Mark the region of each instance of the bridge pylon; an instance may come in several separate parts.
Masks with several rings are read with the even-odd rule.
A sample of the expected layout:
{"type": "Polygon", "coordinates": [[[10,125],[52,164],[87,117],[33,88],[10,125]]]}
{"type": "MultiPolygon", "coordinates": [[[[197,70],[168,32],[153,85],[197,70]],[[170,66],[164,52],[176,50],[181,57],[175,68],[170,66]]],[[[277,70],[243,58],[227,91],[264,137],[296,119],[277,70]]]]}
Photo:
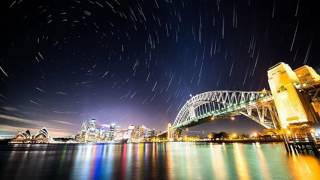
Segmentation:
{"type": "Polygon", "coordinates": [[[302,77],[308,74],[308,80],[312,76],[318,76],[311,67],[302,67],[293,72],[289,65],[281,62],[272,67],[268,71],[268,80],[274,103],[278,113],[280,127],[284,129],[288,128],[289,125],[294,124],[308,124],[316,122],[315,116],[313,115],[312,108],[308,107],[309,102],[307,102],[300,92],[304,89],[307,85],[302,77]],[[307,71],[307,73],[304,72],[307,71]]]}
{"type": "Polygon", "coordinates": [[[174,129],[172,127],[171,123],[168,123],[167,130],[167,140],[169,141],[173,141],[174,139],[174,129]]]}
{"type": "Polygon", "coordinates": [[[168,123],[167,132],[167,140],[170,141],[174,141],[180,138],[181,137],[182,129],[179,129],[178,127],[178,129],[172,126],[171,123],[168,123]]]}

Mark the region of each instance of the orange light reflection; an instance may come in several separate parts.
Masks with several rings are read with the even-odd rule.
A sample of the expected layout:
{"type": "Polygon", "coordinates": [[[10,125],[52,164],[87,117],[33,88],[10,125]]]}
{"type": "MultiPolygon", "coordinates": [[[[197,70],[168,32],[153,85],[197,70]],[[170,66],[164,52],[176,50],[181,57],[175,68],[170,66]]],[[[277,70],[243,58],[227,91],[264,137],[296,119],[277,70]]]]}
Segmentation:
{"type": "Polygon", "coordinates": [[[288,160],[289,169],[291,170],[292,174],[294,177],[294,179],[301,179],[316,180],[320,179],[320,166],[319,159],[318,161],[315,157],[309,156],[295,156],[297,157],[293,157],[288,160]]]}
{"type": "Polygon", "coordinates": [[[244,145],[240,145],[237,143],[235,143],[233,144],[234,148],[234,154],[236,166],[237,172],[237,176],[238,174],[239,179],[245,180],[250,179],[249,173],[248,172],[248,168],[246,163],[246,159],[244,157],[242,147],[244,145]]]}

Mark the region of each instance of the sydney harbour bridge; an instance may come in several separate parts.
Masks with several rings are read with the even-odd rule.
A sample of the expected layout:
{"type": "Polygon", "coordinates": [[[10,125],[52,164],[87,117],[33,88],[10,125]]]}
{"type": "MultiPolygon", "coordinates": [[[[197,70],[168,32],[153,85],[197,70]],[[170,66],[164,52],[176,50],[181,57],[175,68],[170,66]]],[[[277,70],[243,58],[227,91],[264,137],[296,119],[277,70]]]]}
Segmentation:
{"type": "Polygon", "coordinates": [[[254,121],[267,129],[274,129],[278,130],[290,128],[292,126],[307,125],[311,125],[319,121],[320,109],[320,77],[313,68],[305,65],[292,71],[290,66],[284,63],[279,63],[268,70],[268,82],[271,90],[253,91],[211,91],[205,92],[192,96],[182,107],[178,113],[173,123],[169,123],[167,131],[161,134],[167,134],[167,139],[173,139],[184,129],[203,123],[217,119],[228,119],[238,115],[243,115],[254,121]]]}

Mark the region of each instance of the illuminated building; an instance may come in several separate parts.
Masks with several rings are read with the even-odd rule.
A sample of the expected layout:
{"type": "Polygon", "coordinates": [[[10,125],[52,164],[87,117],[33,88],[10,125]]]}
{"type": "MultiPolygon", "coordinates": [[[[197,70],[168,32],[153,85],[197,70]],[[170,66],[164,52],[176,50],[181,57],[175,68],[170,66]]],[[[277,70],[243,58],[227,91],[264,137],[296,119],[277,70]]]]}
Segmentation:
{"type": "Polygon", "coordinates": [[[33,139],[36,143],[48,143],[49,141],[49,136],[48,132],[46,128],[43,128],[39,130],[38,134],[35,135],[33,139]]]}
{"type": "Polygon", "coordinates": [[[107,137],[106,133],[107,131],[105,127],[102,127],[102,128],[97,131],[99,131],[98,138],[101,140],[105,140],[107,137]]]}
{"type": "Polygon", "coordinates": [[[147,128],[146,126],[142,125],[135,126],[131,125],[128,128],[127,136],[129,137],[128,140],[128,142],[142,142],[151,141],[151,138],[155,136],[157,132],[156,130],[147,128]],[[131,133],[131,137],[130,135],[131,133]]]}
{"type": "Polygon", "coordinates": [[[134,125],[129,125],[127,130],[124,134],[124,139],[131,139],[132,138],[132,134],[135,127],[134,125]]]}
{"type": "Polygon", "coordinates": [[[135,126],[135,128],[134,128],[132,133],[131,140],[133,142],[140,142],[144,140],[144,135],[146,130],[145,126],[141,125],[143,126],[138,125],[140,126],[135,126]]]}
{"type": "Polygon", "coordinates": [[[33,136],[29,130],[27,130],[24,132],[18,132],[18,133],[11,141],[11,143],[49,143],[50,141],[50,139],[49,134],[46,128],[41,128],[37,134],[33,136]]]}
{"type": "Polygon", "coordinates": [[[114,123],[110,124],[105,124],[101,125],[101,128],[98,128],[95,118],[82,123],[80,133],[76,136],[76,140],[79,142],[110,142],[116,140],[123,139],[123,136],[124,132],[120,131],[118,126],[114,123]]]}
{"type": "Polygon", "coordinates": [[[127,129],[122,129],[114,123],[101,125],[101,129],[100,127],[98,128],[94,119],[90,119],[92,120],[85,121],[82,123],[80,132],[76,136],[76,141],[85,143],[90,142],[108,143],[131,142],[142,142],[150,140],[151,138],[152,137],[156,135],[156,130],[147,128],[143,125],[139,126],[129,125],[127,129]]]}
{"type": "Polygon", "coordinates": [[[96,121],[95,119],[91,119],[91,120],[86,121],[82,123],[81,128],[80,135],[76,137],[78,138],[77,140],[81,142],[96,142],[99,136],[99,131],[96,127],[96,121]]]}
{"type": "Polygon", "coordinates": [[[147,129],[144,136],[146,138],[150,138],[156,135],[156,133],[155,129],[147,129]]]}
{"type": "Polygon", "coordinates": [[[96,142],[99,134],[99,130],[96,127],[96,120],[94,119],[92,119],[88,121],[87,126],[86,137],[85,141],[88,142],[96,142]]]}
{"type": "Polygon", "coordinates": [[[105,141],[114,141],[112,140],[123,138],[123,133],[120,131],[119,126],[118,126],[114,123],[110,123],[112,124],[107,124],[103,125],[104,130],[103,128],[102,136],[103,136],[105,137],[100,139],[100,140],[105,141]]]}
{"type": "Polygon", "coordinates": [[[31,142],[32,137],[30,131],[28,130],[24,131],[26,132],[21,132],[21,131],[17,133],[17,135],[13,138],[11,142],[14,143],[27,143],[31,142]]]}
{"type": "Polygon", "coordinates": [[[117,124],[113,123],[109,125],[109,128],[106,133],[107,135],[106,136],[108,141],[110,141],[114,140],[115,134],[116,130],[117,131],[116,125],[117,124]]]}

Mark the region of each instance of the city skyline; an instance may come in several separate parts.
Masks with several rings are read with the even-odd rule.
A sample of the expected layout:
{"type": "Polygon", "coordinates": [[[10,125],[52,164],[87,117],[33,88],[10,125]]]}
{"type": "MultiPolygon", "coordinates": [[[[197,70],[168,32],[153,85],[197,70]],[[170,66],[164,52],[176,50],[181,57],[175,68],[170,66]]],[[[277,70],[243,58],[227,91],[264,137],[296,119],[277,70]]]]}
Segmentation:
{"type": "MultiPolygon", "coordinates": [[[[211,90],[245,90],[243,91],[269,89],[267,81],[267,70],[281,60],[296,68],[304,64],[312,66],[319,72],[318,34],[316,30],[317,22],[316,10],[312,2],[296,1],[264,1],[258,2],[248,1],[244,3],[233,1],[197,2],[169,1],[141,1],[137,3],[112,1],[108,2],[95,1],[94,3],[80,1],[62,2],[43,1],[34,4],[26,1],[13,1],[7,5],[8,9],[4,22],[5,32],[1,34],[1,46],[5,47],[6,52],[0,55],[0,134],[15,134],[17,130],[26,129],[37,130],[44,126],[57,135],[74,134],[84,120],[93,118],[102,123],[117,122],[122,128],[132,124],[144,124],[149,127],[164,130],[168,122],[173,122],[180,108],[191,95],[211,90]]],[[[242,117],[230,122],[215,122],[208,124],[209,128],[230,131],[242,131],[259,129],[259,126],[242,117]]]]}

